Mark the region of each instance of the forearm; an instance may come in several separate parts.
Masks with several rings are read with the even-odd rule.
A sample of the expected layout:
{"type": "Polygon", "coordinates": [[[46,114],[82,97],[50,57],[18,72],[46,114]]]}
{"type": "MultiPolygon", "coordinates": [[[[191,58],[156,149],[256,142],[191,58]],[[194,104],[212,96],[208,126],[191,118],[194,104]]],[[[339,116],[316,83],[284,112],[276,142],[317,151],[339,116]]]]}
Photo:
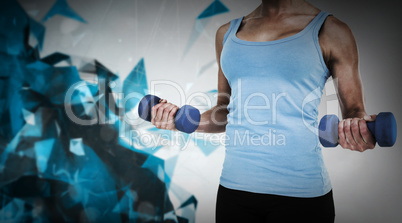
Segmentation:
{"type": "Polygon", "coordinates": [[[342,113],[342,119],[353,118],[364,118],[367,114],[365,108],[364,101],[363,90],[360,78],[356,76],[356,80],[352,81],[351,82],[349,78],[343,77],[338,79],[338,96],[341,109],[342,113]]]}
{"type": "Polygon", "coordinates": [[[357,108],[344,110],[342,113],[342,117],[343,119],[352,118],[363,118],[368,115],[365,110],[363,106],[362,108],[357,108]]]}
{"type": "Polygon", "coordinates": [[[199,126],[196,130],[196,132],[211,133],[217,133],[224,132],[226,128],[227,120],[227,113],[228,115],[227,105],[217,105],[202,114],[201,113],[201,118],[199,126]]]}

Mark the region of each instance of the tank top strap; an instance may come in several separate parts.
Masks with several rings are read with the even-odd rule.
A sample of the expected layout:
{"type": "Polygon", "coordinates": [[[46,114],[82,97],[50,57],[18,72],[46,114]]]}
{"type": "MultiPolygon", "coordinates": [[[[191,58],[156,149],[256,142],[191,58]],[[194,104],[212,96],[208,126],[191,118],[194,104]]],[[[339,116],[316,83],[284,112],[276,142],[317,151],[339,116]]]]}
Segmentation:
{"type": "Polygon", "coordinates": [[[323,11],[321,11],[314,20],[312,26],[313,24],[313,30],[312,28],[313,34],[314,36],[318,36],[318,34],[324,22],[329,15],[331,15],[330,13],[323,11]]]}
{"type": "Polygon", "coordinates": [[[330,74],[325,62],[324,59],[322,52],[321,47],[319,43],[319,32],[323,24],[328,16],[332,14],[329,13],[324,11],[321,11],[317,16],[315,21],[314,22],[312,30],[312,38],[316,49],[319,56],[320,62],[323,68],[326,72],[328,77],[330,74]]]}
{"type": "Polygon", "coordinates": [[[242,17],[239,18],[231,20],[229,28],[225,35],[224,36],[223,43],[224,45],[226,41],[229,36],[234,35],[236,34],[233,32],[236,32],[239,25],[240,21],[241,23],[242,17]]]}

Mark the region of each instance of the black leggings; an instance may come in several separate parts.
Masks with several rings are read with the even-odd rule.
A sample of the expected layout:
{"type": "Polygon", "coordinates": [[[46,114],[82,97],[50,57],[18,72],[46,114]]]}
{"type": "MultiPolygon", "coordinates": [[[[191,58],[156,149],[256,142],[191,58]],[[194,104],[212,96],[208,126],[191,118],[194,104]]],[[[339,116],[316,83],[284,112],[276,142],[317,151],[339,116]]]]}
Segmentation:
{"type": "Polygon", "coordinates": [[[334,204],[333,200],[332,191],[322,196],[311,198],[300,198],[276,195],[255,193],[231,189],[219,185],[216,208],[216,223],[234,223],[238,222],[245,223],[264,223],[299,222],[333,223],[335,216],[334,204]]]}

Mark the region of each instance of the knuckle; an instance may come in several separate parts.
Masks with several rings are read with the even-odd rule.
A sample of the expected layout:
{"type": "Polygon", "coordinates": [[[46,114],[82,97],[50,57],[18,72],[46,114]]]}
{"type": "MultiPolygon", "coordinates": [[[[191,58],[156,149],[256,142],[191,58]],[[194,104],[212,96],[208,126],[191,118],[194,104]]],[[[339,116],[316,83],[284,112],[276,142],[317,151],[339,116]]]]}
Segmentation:
{"type": "Polygon", "coordinates": [[[159,107],[154,108],[156,107],[154,107],[153,113],[155,114],[159,112],[159,107]]]}
{"type": "Polygon", "coordinates": [[[346,149],[348,147],[345,141],[343,140],[342,140],[338,143],[342,146],[341,147],[346,149]]]}
{"type": "Polygon", "coordinates": [[[172,117],[176,112],[177,112],[179,108],[178,107],[174,107],[171,112],[172,117]]]}
{"type": "Polygon", "coordinates": [[[174,117],[174,116],[176,112],[177,111],[172,110],[169,114],[170,117],[174,117]]]}
{"type": "Polygon", "coordinates": [[[357,121],[355,121],[351,122],[351,126],[350,124],[351,128],[358,128],[359,126],[357,121]]]}
{"type": "Polygon", "coordinates": [[[343,129],[343,127],[344,121],[342,121],[344,120],[340,121],[338,125],[338,129],[343,129]]]}
{"type": "Polygon", "coordinates": [[[338,132],[339,134],[343,134],[343,129],[340,125],[338,128],[338,132]]]}

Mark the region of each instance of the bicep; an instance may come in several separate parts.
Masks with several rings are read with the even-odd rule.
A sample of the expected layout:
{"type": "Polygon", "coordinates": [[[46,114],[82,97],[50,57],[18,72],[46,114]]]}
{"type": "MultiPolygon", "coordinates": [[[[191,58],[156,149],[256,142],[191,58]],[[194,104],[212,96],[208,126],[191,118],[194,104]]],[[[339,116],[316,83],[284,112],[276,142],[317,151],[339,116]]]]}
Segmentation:
{"type": "Polygon", "coordinates": [[[329,22],[327,29],[323,33],[327,51],[328,49],[327,55],[329,55],[328,63],[328,67],[334,80],[335,88],[336,86],[339,101],[343,116],[343,118],[356,117],[365,112],[361,79],[360,80],[358,51],[356,42],[352,32],[347,25],[333,17],[329,22]]]}
{"type": "Polygon", "coordinates": [[[221,65],[220,58],[223,46],[223,40],[224,36],[228,30],[230,24],[228,23],[219,28],[216,34],[216,40],[215,44],[216,48],[216,58],[218,66],[218,90],[217,105],[228,105],[230,100],[231,90],[230,86],[227,79],[224,74],[221,68],[221,65]]]}

